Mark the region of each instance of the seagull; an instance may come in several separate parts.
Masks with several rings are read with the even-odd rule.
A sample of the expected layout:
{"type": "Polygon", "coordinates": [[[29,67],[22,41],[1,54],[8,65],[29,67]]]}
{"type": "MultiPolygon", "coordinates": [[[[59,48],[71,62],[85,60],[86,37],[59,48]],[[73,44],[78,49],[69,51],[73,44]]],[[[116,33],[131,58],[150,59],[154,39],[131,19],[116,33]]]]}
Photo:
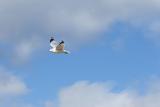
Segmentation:
{"type": "Polygon", "coordinates": [[[69,54],[70,52],[66,50],[64,50],[64,45],[65,47],[63,39],[60,43],[59,41],[59,43],[55,41],[56,40],[52,37],[51,36],[50,43],[51,48],[52,47],[49,51],[54,53],[61,54],[59,53],[69,54]]]}

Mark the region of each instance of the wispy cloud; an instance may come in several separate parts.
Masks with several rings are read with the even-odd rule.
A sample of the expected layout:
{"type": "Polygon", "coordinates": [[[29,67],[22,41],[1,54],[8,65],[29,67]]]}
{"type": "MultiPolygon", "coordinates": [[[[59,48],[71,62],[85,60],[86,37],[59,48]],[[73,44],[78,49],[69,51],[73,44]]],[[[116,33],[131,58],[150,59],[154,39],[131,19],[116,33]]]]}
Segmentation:
{"type": "Polygon", "coordinates": [[[19,79],[19,78],[8,72],[3,69],[5,68],[0,68],[0,96],[3,97],[1,96],[5,97],[6,95],[6,97],[10,96],[8,97],[20,95],[26,93],[28,89],[27,88],[24,82],[19,79]]]}
{"type": "Polygon", "coordinates": [[[44,107],[55,107],[54,103],[52,102],[54,101],[47,101],[44,103],[44,107]]]}
{"type": "Polygon", "coordinates": [[[115,51],[120,51],[124,49],[125,45],[125,40],[121,37],[122,38],[118,38],[111,43],[112,49],[115,51]]]}
{"type": "Polygon", "coordinates": [[[24,82],[18,77],[14,75],[9,72],[3,67],[0,66],[0,106],[7,107],[13,107],[16,101],[17,101],[17,97],[19,97],[27,93],[28,89],[28,88],[24,82]]]}
{"type": "Polygon", "coordinates": [[[15,46],[13,51],[14,55],[13,53],[13,60],[11,60],[15,63],[22,63],[29,60],[31,55],[32,55],[32,53],[36,51],[36,53],[41,46],[42,49],[44,42],[43,44],[42,40],[39,40],[41,39],[35,36],[32,37],[28,39],[27,37],[26,39],[21,41],[16,45],[15,46]]]}

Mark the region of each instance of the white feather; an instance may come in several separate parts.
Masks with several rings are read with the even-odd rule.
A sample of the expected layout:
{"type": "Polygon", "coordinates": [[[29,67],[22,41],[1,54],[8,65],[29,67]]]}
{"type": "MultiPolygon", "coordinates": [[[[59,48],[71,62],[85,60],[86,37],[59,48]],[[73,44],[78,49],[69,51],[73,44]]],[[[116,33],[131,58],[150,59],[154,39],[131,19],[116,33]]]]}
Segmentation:
{"type": "Polygon", "coordinates": [[[55,41],[52,41],[50,44],[50,46],[53,48],[57,48],[55,47],[59,44],[55,41]]]}

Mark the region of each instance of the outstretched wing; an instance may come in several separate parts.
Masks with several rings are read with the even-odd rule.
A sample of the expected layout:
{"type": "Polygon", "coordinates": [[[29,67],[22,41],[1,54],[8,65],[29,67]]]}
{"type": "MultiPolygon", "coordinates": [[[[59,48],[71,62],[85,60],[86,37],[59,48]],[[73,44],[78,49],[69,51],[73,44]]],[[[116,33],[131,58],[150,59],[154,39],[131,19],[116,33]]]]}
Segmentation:
{"type": "Polygon", "coordinates": [[[50,41],[50,45],[53,49],[54,48],[59,44],[53,39],[55,38],[51,37],[50,41]]]}
{"type": "Polygon", "coordinates": [[[65,50],[64,49],[64,41],[62,41],[56,46],[56,50],[61,51],[65,50]]]}
{"type": "Polygon", "coordinates": [[[50,44],[51,47],[54,48],[59,44],[55,41],[52,41],[50,44]]]}

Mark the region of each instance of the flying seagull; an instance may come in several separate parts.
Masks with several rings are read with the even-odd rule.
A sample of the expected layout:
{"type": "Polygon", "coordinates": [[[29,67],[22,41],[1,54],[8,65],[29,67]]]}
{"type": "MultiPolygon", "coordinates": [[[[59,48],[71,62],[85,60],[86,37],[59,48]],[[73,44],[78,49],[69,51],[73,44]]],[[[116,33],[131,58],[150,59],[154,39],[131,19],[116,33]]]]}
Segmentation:
{"type": "Polygon", "coordinates": [[[53,37],[51,37],[50,41],[50,45],[52,48],[48,51],[52,51],[50,52],[61,54],[59,53],[69,54],[71,52],[64,50],[64,45],[65,47],[63,39],[60,43],[59,41],[59,43],[55,41],[53,37]]]}

